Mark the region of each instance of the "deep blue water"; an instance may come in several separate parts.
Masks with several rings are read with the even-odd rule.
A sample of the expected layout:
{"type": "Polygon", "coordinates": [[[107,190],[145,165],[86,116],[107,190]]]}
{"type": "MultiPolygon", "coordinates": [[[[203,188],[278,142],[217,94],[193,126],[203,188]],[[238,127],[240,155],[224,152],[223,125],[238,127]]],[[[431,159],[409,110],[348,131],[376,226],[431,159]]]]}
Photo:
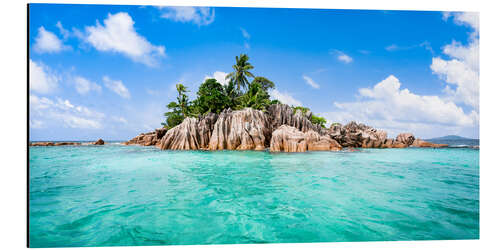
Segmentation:
{"type": "Polygon", "coordinates": [[[30,169],[29,192],[30,196],[29,225],[30,247],[41,247],[195,244],[309,242],[479,239],[479,150],[466,148],[427,149],[421,148],[395,149],[363,149],[359,152],[312,152],[291,154],[247,151],[161,151],[151,147],[106,145],[91,146],[30,147],[29,159],[30,169]]]}

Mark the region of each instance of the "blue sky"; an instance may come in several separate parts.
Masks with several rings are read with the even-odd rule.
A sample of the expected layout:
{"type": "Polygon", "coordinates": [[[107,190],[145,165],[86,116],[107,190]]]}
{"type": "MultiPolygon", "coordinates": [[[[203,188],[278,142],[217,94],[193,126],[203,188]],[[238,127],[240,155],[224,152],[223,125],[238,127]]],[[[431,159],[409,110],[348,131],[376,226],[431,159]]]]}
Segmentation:
{"type": "Polygon", "coordinates": [[[189,87],[191,99],[195,97],[198,86],[208,77],[214,77],[222,82],[226,73],[230,72],[236,55],[246,52],[255,68],[253,74],[266,77],[275,82],[276,88],[270,94],[285,103],[310,107],[313,112],[325,117],[328,121],[346,123],[352,119],[388,131],[390,136],[409,131],[422,138],[456,134],[475,138],[479,138],[479,17],[477,13],[457,13],[439,12],[238,8],[178,7],[30,4],[30,65],[30,140],[127,140],[140,133],[160,127],[167,104],[175,98],[175,84],[180,82],[189,87]]]}

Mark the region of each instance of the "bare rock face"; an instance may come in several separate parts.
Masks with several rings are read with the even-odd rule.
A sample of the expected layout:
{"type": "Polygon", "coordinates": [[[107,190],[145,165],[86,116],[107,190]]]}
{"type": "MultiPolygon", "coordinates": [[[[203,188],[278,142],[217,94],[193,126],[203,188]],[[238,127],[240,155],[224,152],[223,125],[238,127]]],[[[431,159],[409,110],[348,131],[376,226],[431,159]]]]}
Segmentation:
{"type": "Polygon", "coordinates": [[[126,145],[133,145],[135,144],[145,146],[150,146],[157,145],[160,141],[162,137],[166,134],[167,130],[166,128],[159,128],[154,131],[146,133],[142,133],[139,135],[124,143],[126,145]]]}
{"type": "Polygon", "coordinates": [[[271,136],[271,130],[268,116],[262,111],[249,108],[242,109],[244,110],[233,111],[230,109],[224,110],[219,116],[215,124],[214,125],[208,148],[211,150],[222,150],[226,149],[231,150],[264,150],[269,143],[271,136]]]}
{"type": "Polygon", "coordinates": [[[189,118],[185,118],[183,122],[167,131],[167,132],[160,142],[159,148],[163,150],[169,149],[174,150],[197,150],[201,148],[201,146],[199,143],[198,122],[196,118],[187,117],[189,118]]]}
{"type": "Polygon", "coordinates": [[[340,144],[336,141],[328,136],[322,136],[317,132],[313,130],[310,130],[304,133],[295,127],[287,125],[282,125],[272,133],[272,137],[270,147],[270,152],[294,152],[317,151],[337,151],[342,148],[340,144]]]}
{"type": "Polygon", "coordinates": [[[381,146],[381,148],[392,148],[392,147],[394,143],[394,139],[386,139],[384,143],[381,146]]]}
{"type": "Polygon", "coordinates": [[[411,145],[413,147],[428,147],[437,148],[448,147],[448,144],[437,144],[421,140],[422,139],[415,139],[411,145]]]}
{"type": "Polygon", "coordinates": [[[105,143],[102,139],[99,139],[95,142],[91,144],[95,145],[104,145],[105,143]]]}
{"type": "Polygon", "coordinates": [[[297,110],[294,114],[294,110],[289,106],[285,104],[273,104],[268,107],[267,112],[270,118],[271,128],[273,131],[277,129],[282,125],[287,125],[292,126],[303,132],[306,132],[311,129],[317,132],[321,132],[321,126],[317,124],[313,124],[310,120],[313,113],[309,111],[304,113],[299,110],[297,110]]]}
{"type": "Polygon", "coordinates": [[[202,147],[204,149],[208,148],[213,129],[218,117],[218,115],[214,113],[209,113],[199,117],[198,124],[199,133],[200,137],[199,139],[199,143],[202,147]]]}
{"type": "Polygon", "coordinates": [[[207,149],[214,123],[217,118],[216,114],[211,113],[195,118],[189,117],[184,119],[182,123],[167,131],[160,141],[157,145],[160,149],[165,150],[169,149],[172,150],[192,150],[207,149]]]}
{"type": "Polygon", "coordinates": [[[398,141],[394,141],[391,147],[392,148],[406,148],[409,146],[406,144],[398,141]]]}
{"type": "Polygon", "coordinates": [[[353,121],[343,126],[339,124],[333,124],[328,131],[328,135],[333,139],[338,141],[344,147],[352,147],[375,148],[379,148],[383,147],[386,143],[387,137],[387,132],[382,130],[378,130],[376,129],[361,123],[357,123],[353,121]]]}
{"type": "Polygon", "coordinates": [[[307,151],[307,142],[305,138],[305,134],[296,128],[286,125],[282,125],[272,133],[272,137],[270,145],[270,152],[303,152],[307,151]]]}
{"type": "Polygon", "coordinates": [[[409,133],[401,133],[396,137],[396,141],[404,144],[408,146],[413,144],[412,143],[414,142],[415,138],[413,134],[409,133]]]}

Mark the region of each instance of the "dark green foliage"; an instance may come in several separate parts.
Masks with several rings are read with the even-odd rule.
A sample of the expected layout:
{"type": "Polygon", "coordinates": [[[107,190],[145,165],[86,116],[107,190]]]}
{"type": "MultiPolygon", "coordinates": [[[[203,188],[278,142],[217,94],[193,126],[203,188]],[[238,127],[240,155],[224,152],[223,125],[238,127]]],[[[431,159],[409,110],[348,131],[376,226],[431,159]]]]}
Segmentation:
{"type": "Polygon", "coordinates": [[[281,104],[281,102],[279,100],[275,99],[273,100],[271,100],[270,105],[277,104],[281,104]]]}
{"type": "Polygon", "coordinates": [[[313,114],[310,119],[313,124],[318,124],[322,127],[325,128],[325,126],[326,122],[327,122],[325,118],[317,116],[316,116],[313,114]]]}
{"type": "Polygon", "coordinates": [[[252,83],[256,83],[261,85],[264,91],[268,91],[270,89],[274,89],[275,87],[275,86],[274,82],[271,81],[266,78],[261,76],[256,76],[252,82],[252,83]]]}
{"type": "Polygon", "coordinates": [[[309,110],[310,112],[310,109],[305,107],[297,106],[293,106],[292,108],[294,111],[294,115],[297,111],[298,110],[299,110],[304,114],[308,112],[309,110]]]}
{"type": "Polygon", "coordinates": [[[241,95],[241,91],[237,90],[233,80],[230,80],[228,84],[224,86],[224,93],[227,98],[227,105],[225,105],[229,108],[234,109],[238,106],[238,97],[242,96],[241,95]]]}
{"type": "Polygon", "coordinates": [[[197,95],[198,95],[197,99],[193,102],[195,113],[200,114],[204,114],[208,112],[216,113],[220,113],[225,108],[231,107],[230,99],[226,95],[225,90],[221,84],[214,79],[207,79],[199,88],[197,95]]]}
{"type": "Polygon", "coordinates": [[[238,108],[240,109],[248,107],[255,109],[262,110],[264,110],[270,105],[271,101],[269,98],[269,95],[263,88],[259,83],[253,82],[248,86],[248,91],[243,95],[238,98],[239,103],[238,108]]]}

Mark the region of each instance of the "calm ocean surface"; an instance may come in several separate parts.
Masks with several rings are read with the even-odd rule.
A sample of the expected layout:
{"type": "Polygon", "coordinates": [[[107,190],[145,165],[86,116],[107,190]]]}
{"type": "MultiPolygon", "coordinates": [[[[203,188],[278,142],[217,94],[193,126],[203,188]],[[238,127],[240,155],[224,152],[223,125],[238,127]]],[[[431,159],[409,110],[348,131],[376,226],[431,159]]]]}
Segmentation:
{"type": "Polygon", "coordinates": [[[111,145],[101,146],[30,147],[29,232],[31,247],[99,246],[138,245],[308,242],[479,239],[479,150],[466,148],[424,149],[415,148],[401,149],[363,149],[359,152],[314,152],[290,154],[247,151],[220,151],[214,152],[192,151],[161,151],[151,147],[111,145]]]}

